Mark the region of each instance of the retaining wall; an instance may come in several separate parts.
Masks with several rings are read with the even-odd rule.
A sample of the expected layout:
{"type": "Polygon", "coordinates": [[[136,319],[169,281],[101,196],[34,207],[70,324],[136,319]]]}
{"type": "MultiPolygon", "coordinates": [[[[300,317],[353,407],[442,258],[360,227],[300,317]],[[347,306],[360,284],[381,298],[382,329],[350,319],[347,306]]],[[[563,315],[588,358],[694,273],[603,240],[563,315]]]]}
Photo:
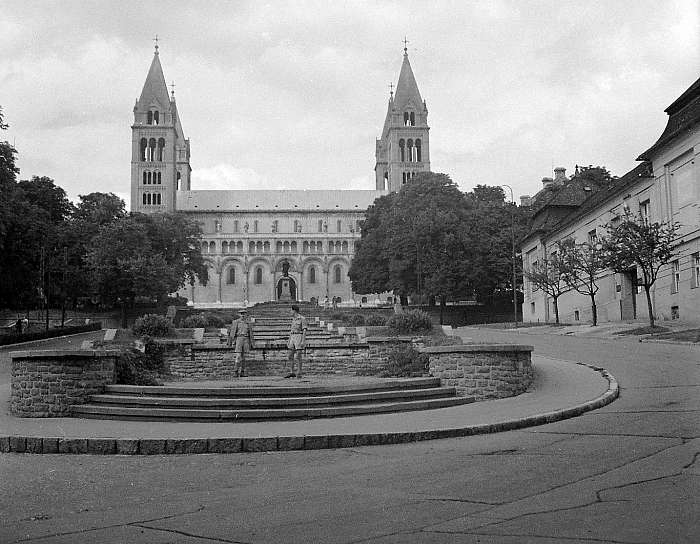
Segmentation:
{"type": "Polygon", "coordinates": [[[459,396],[473,396],[476,401],[514,396],[524,392],[532,383],[534,376],[531,360],[532,346],[500,344],[467,344],[463,345],[430,347],[423,348],[421,352],[428,353],[430,360],[430,375],[441,379],[443,385],[455,387],[459,396]]]}
{"type": "Polygon", "coordinates": [[[89,401],[89,395],[103,393],[105,385],[115,383],[115,367],[119,351],[67,350],[47,350],[45,351],[19,351],[11,353],[11,394],[10,409],[12,414],[21,417],[65,417],[69,415],[70,404],[81,404],[89,401]]]}

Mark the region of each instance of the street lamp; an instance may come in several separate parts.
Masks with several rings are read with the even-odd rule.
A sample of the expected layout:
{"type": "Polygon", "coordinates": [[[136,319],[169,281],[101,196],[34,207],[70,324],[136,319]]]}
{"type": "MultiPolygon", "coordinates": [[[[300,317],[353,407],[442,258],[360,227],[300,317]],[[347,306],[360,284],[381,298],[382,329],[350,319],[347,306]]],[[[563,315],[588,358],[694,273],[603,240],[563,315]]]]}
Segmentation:
{"type": "MultiPolygon", "coordinates": [[[[512,280],[513,302],[513,314],[515,327],[517,327],[518,321],[516,286],[516,254],[515,239],[514,216],[514,208],[512,208],[511,211],[511,237],[512,253],[511,257],[512,261],[512,280]]],[[[509,188],[512,203],[515,208],[514,194],[512,187],[506,183],[499,186],[509,188]]]]}

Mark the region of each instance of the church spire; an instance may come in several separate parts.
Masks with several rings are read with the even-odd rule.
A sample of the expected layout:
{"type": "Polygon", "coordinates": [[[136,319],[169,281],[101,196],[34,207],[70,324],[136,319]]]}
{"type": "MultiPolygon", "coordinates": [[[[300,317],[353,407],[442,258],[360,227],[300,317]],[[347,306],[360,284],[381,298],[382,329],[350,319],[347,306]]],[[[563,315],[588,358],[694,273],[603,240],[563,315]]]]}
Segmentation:
{"type": "Polygon", "coordinates": [[[423,102],[410,64],[406,45],[407,41],[405,43],[403,61],[394,97],[395,107],[400,109],[411,103],[416,109],[421,106],[423,102]]]}
{"type": "Polygon", "coordinates": [[[144,109],[154,103],[159,106],[164,110],[169,107],[170,99],[165,79],[159,58],[157,38],[155,38],[156,44],[153,59],[147,76],[138,102],[139,107],[144,109]]]}

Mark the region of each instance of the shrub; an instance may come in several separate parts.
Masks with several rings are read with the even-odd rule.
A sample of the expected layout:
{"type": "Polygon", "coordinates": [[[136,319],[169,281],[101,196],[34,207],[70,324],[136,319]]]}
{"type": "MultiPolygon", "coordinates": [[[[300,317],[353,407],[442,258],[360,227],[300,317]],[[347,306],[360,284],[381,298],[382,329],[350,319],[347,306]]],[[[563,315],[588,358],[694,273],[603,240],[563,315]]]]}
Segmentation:
{"type": "Polygon", "coordinates": [[[337,321],[344,322],[346,319],[346,314],[345,314],[341,312],[336,312],[331,314],[330,319],[333,321],[337,321]]]}
{"type": "Polygon", "coordinates": [[[162,385],[159,377],[166,372],[163,356],[163,347],[153,342],[146,339],[144,352],[131,348],[121,354],[116,365],[116,384],[139,385],[162,385]]]}
{"type": "Polygon", "coordinates": [[[175,336],[175,331],[173,325],[166,317],[156,314],[147,314],[137,319],[132,328],[134,335],[138,337],[148,336],[153,337],[171,337],[175,336]]]}
{"type": "Polygon", "coordinates": [[[365,317],[361,314],[352,314],[348,316],[348,324],[351,326],[363,326],[365,323],[365,317]]]}
{"type": "Polygon", "coordinates": [[[204,316],[206,327],[219,328],[223,328],[226,324],[222,318],[215,314],[211,313],[205,313],[204,316]]]}
{"type": "Polygon", "coordinates": [[[398,344],[393,347],[389,353],[385,371],[381,373],[381,377],[411,377],[427,375],[429,368],[429,356],[418,351],[410,344],[402,345],[398,344]]]}
{"type": "Polygon", "coordinates": [[[376,314],[377,315],[373,314],[368,316],[365,321],[366,326],[386,326],[387,320],[384,316],[376,314]]]}
{"type": "Polygon", "coordinates": [[[426,332],[432,330],[432,321],[428,313],[421,310],[410,310],[393,315],[386,323],[394,334],[409,334],[422,332],[426,332]]]}
{"type": "Polygon", "coordinates": [[[185,328],[206,328],[206,321],[205,317],[201,314],[192,314],[185,318],[182,322],[182,326],[185,328]]]}

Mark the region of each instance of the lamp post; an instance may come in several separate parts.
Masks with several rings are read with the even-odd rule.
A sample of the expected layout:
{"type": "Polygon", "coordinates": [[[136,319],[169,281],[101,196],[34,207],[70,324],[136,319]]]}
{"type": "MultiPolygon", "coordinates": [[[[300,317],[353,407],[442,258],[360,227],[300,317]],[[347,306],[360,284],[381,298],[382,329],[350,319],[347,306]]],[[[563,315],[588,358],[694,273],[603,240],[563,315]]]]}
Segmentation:
{"type": "MultiPolygon", "coordinates": [[[[511,208],[511,242],[512,280],[513,302],[513,309],[514,325],[517,329],[518,321],[517,304],[516,281],[516,254],[515,239],[514,216],[514,208],[511,208]]],[[[503,183],[501,186],[509,189],[513,207],[515,207],[514,194],[511,186],[503,183]]]]}

